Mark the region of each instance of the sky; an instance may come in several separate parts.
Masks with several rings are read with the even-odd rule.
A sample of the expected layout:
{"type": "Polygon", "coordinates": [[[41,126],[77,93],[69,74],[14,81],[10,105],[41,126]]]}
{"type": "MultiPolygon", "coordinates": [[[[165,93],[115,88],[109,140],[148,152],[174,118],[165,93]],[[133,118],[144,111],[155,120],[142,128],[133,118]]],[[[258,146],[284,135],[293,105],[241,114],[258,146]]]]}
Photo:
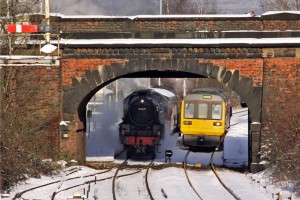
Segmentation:
{"type": "MultiPolygon", "coordinates": [[[[31,178],[12,189],[10,197],[2,199],[11,199],[16,193],[21,192],[30,188],[50,183],[49,185],[24,193],[21,198],[28,199],[51,199],[53,192],[58,192],[54,199],[65,200],[75,195],[86,196],[89,190],[89,199],[94,199],[109,200],[113,199],[112,192],[112,177],[115,175],[116,168],[109,171],[103,170],[97,170],[84,166],[73,166],[64,169],[59,174],[51,176],[43,176],[39,179],[31,178]],[[90,188],[84,182],[90,181],[96,178],[99,182],[90,184],[90,188]],[[77,187],[72,187],[80,184],[84,184],[77,187]],[[77,179],[67,180],[74,177],[77,179]],[[102,181],[99,179],[109,178],[102,181]],[[105,172],[100,175],[99,172],[105,172]],[[64,190],[71,187],[72,189],[64,190]]],[[[87,144],[87,159],[101,161],[110,161],[116,163],[122,163],[126,157],[125,153],[120,155],[117,159],[114,155],[122,150],[122,146],[119,142],[118,137],[118,126],[123,113],[117,112],[107,116],[107,110],[103,109],[103,91],[100,90],[95,97],[89,103],[87,107],[93,111],[91,120],[87,121],[88,133],[86,136],[87,144]]],[[[233,170],[217,168],[222,180],[228,187],[234,191],[237,196],[243,200],[251,200],[255,199],[266,200],[274,199],[273,196],[280,191],[285,199],[292,195],[288,188],[288,184],[280,185],[274,185],[265,172],[255,174],[247,173],[241,173],[233,170]]],[[[231,120],[231,127],[225,138],[225,145],[223,151],[216,152],[213,161],[216,166],[239,167],[248,165],[248,112],[247,108],[233,109],[233,116],[231,120]]],[[[159,200],[164,199],[180,200],[185,199],[198,199],[186,180],[183,168],[169,167],[161,170],[150,169],[148,177],[149,186],[154,198],[159,200]]],[[[229,200],[234,199],[224,190],[211,170],[201,169],[198,171],[188,170],[188,175],[197,191],[206,200],[214,199],[229,200]]],[[[145,169],[134,175],[118,178],[115,186],[117,191],[116,198],[119,200],[132,200],[149,199],[146,187],[144,183],[145,169]]],[[[172,163],[182,164],[187,151],[181,144],[181,138],[176,134],[170,134],[171,122],[166,128],[166,132],[165,137],[162,141],[154,163],[157,165],[165,163],[164,151],[167,149],[174,151],[170,161],[172,163]]],[[[211,152],[191,152],[188,157],[188,165],[191,166],[198,164],[205,166],[209,165],[211,152]]],[[[148,161],[129,159],[129,165],[148,165],[148,161]]],[[[119,175],[126,174],[138,171],[138,169],[125,169],[119,171],[119,175]]],[[[148,84],[146,79],[138,79],[143,81],[146,87],[148,84]]],[[[293,200],[300,200],[299,197],[293,196],[293,200]]],[[[120,111],[123,109],[115,109],[120,111]]]]}
{"type": "MultiPolygon", "coordinates": [[[[57,0],[51,0],[51,12],[55,12],[60,13],[67,15],[76,15],[80,14],[85,15],[127,15],[125,16],[134,15],[151,15],[149,14],[158,15],[160,12],[160,4],[159,0],[114,0],[110,1],[104,0],[87,0],[83,1],[79,0],[63,0],[65,1],[57,0]]],[[[218,14],[244,14],[254,10],[256,14],[260,15],[263,12],[260,8],[260,0],[251,0],[253,1],[245,0],[217,0],[220,13],[218,14]]]]}

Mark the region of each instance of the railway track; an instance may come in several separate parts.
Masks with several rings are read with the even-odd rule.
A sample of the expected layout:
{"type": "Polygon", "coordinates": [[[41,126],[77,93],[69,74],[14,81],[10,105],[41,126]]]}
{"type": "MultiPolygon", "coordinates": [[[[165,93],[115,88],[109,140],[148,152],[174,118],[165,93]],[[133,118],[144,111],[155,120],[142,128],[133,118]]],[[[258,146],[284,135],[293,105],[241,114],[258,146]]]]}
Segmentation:
{"type": "Polygon", "coordinates": [[[233,190],[228,187],[222,180],[217,172],[213,163],[213,156],[215,151],[213,151],[211,156],[210,161],[211,170],[212,170],[219,181],[224,188],[237,200],[240,200],[240,198],[235,194],[233,190]]]}
{"type": "Polygon", "coordinates": [[[185,174],[186,177],[190,186],[198,197],[199,197],[199,199],[203,200],[203,199],[194,187],[188,175],[187,170],[187,158],[190,152],[190,150],[188,150],[185,156],[184,163],[183,161],[183,166],[185,174]]]}
{"type": "Polygon", "coordinates": [[[116,178],[119,171],[127,164],[128,160],[127,158],[126,160],[124,160],[122,164],[118,167],[113,178],[112,185],[112,190],[113,198],[114,200],[118,199],[116,197],[116,188],[115,190],[116,186],[116,178]]]}
{"type": "MultiPolygon", "coordinates": [[[[229,191],[228,192],[234,199],[239,200],[241,200],[240,199],[237,194],[235,194],[233,190],[228,187],[222,180],[217,171],[213,163],[213,156],[215,151],[214,150],[211,154],[210,163],[211,170],[212,170],[218,180],[225,190],[229,191]]],[[[190,152],[191,151],[187,151],[183,164],[183,168],[184,168],[185,175],[190,186],[193,190],[200,200],[204,200],[203,195],[200,195],[198,191],[196,190],[191,181],[188,175],[187,170],[187,159],[190,152]]]]}
{"type": "MultiPolygon", "coordinates": [[[[113,178],[112,184],[112,188],[113,200],[117,200],[116,193],[116,183],[117,177],[121,177],[122,176],[117,176],[118,172],[123,169],[125,169],[128,162],[128,159],[127,159],[122,162],[122,163],[117,169],[113,178]]],[[[152,159],[152,160],[148,165],[146,170],[145,181],[147,191],[149,196],[151,200],[155,200],[154,199],[151,192],[148,181],[148,174],[149,170],[153,164],[154,159],[152,159]]],[[[133,173],[130,174],[132,175],[140,172],[143,170],[139,170],[133,173]]]]}
{"type": "MultiPolygon", "coordinates": [[[[52,196],[51,200],[54,200],[56,195],[61,192],[69,190],[75,188],[82,186],[87,186],[87,195],[89,192],[90,184],[93,183],[95,184],[99,182],[111,179],[112,179],[116,176],[109,176],[104,178],[98,179],[95,177],[95,178],[84,182],[84,183],[79,184],[66,188],[59,190],[53,193],[52,196]]],[[[136,172],[120,175],[116,177],[120,177],[129,176],[137,173],[140,171],[136,172]]],[[[108,170],[106,171],[111,171],[109,170],[108,170]]]]}
{"type": "MultiPolygon", "coordinates": [[[[116,191],[118,191],[116,188],[118,178],[127,176],[131,176],[140,172],[143,171],[146,173],[143,179],[145,181],[147,192],[145,189],[145,196],[148,192],[148,199],[154,200],[149,186],[148,179],[149,170],[153,165],[154,160],[148,163],[147,170],[145,166],[142,166],[140,170],[135,171],[131,173],[122,174],[122,175],[119,174],[120,170],[132,168],[128,163],[128,158],[121,163],[118,169],[115,169],[116,171],[107,175],[107,176],[96,177],[96,175],[103,174],[107,173],[113,170],[108,170],[91,174],[84,176],[76,176],[68,178],[64,180],[65,183],[72,180],[77,179],[83,178],[82,183],[78,184],[68,187],[62,187],[57,189],[52,195],[51,199],[53,200],[59,198],[58,194],[62,193],[65,191],[72,191],[79,188],[87,188],[84,190],[89,191],[90,185],[95,188],[94,184],[107,180],[112,180],[112,185],[113,199],[115,200],[121,197],[117,198],[116,191]]],[[[188,151],[185,156],[183,164],[184,172],[185,170],[185,175],[188,181],[190,186],[198,197],[200,199],[206,199],[208,194],[198,192],[202,192],[196,187],[196,181],[194,186],[188,175],[188,157],[191,151],[188,151]]],[[[218,174],[214,165],[213,160],[214,152],[211,152],[210,165],[211,169],[220,183],[228,192],[233,198],[239,200],[240,198],[223,182],[218,174]]],[[[21,192],[15,195],[14,199],[18,198],[22,198],[23,193],[24,194],[35,189],[45,187],[51,184],[59,184],[60,181],[55,181],[50,183],[29,189],[21,192]]],[[[67,172],[66,175],[74,174],[78,169],[74,169],[74,170],[67,172]]],[[[91,197],[87,192],[84,198],[91,197]]],[[[192,179],[195,179],[194,175],[192,179]]],[[[27,197],[23,197],[25,199],[27,197]]],[[[199,188],[199,182],[198,185],[199,188]]]]}
{"type": "Polygon", "coordinates": [[[155,200],[154,199],[151,192],[148,181],[148,174],[149,170],[153,164],[154,160],[154,158],[147,167],[145,179],[146,186],[148,194],[149,195],[151,200],[155,200]]]}
{"type": "MultiPolygon", "coordinates": [[[[68,178],[62,181],[62,180],[55,181],[45,184],[30,188],[26,190],[24,190],[16,194],[13,198],[13,200],[18,199],[16,198],[21,198],[25,193],[38,189],[51,185],[64,182],[71,181],[77,179],[84,178],[93,177],[97,175],[103,174],[108,172],[112,170],[111,169],[100,172],[99,172],[84,176],[75,176],[77,177],[68,178]]],[[[76,168],[72,170],[69,170],[67,174],[64,176],[68,176],[81,170],[80,168],[76,168]]],[[[58,189],[59,189],[61,185],[60,185],[58,189]]]]}
{"type": "MultiPolygon", "coordinates": [[[[55,181],[45,184],[30,188],[26,190],[22,191],[18,193],[12,198],[13,200],[21,198],[23,198],[22,196],[27,193],[39,189],[45,188],[50,185],[59,184],[55,192],[52,193],[51,200],[54,200],[58,194],[63,192],[66,191],[78,188],[79,187],[83,187],[87,188],[86,190],[87,196],[88,196],[90,185],[90,184],[99,182],[107,180],[112,179],[115,177],[113,176],[109,176],[102,178],[98,178],[95,176],[107,173],[111,171],[111,169],[110,169],[100,172],[99,172],[84,176],[78,176],[70,178],[64,179],[66,180],[61,180],[55,181]],[[90,177],[94,177],[90,179],[82,182],[82,183],[71,186],[66,188],[60,189],[62,184],[65,183],[78,179],[85,179],[90,177]]],[[[117,177],[114,178],[128,176],[138,173],[140,171],[136,171],[138,172],[129,173],[117,176],[117,177]]],[[[76,172],[74,171],[67,174],[66,175],[66,176],[72,174],[76,172]]]]}

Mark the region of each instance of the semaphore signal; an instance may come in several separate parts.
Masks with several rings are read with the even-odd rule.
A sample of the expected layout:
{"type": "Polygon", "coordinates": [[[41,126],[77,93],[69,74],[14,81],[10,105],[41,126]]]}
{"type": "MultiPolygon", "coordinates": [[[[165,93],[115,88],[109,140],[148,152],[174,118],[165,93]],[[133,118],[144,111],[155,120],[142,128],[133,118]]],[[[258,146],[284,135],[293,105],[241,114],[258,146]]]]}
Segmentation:
{"type": "Polygon", "coordinates": [[[13,24],[8,24],[7,29],[9,33],[25,33],[38,32],[38,26],[36,25],[29,25],[13,24]]]}
{"type": "Polygon", "coordinates": [[[46,32],[51,32],[51,26],[47,24],[34,25],[30,25],[12,24],[8,24],[7,29],[9,33],[30,33],[41,32],[48,33],[46,32]]]}

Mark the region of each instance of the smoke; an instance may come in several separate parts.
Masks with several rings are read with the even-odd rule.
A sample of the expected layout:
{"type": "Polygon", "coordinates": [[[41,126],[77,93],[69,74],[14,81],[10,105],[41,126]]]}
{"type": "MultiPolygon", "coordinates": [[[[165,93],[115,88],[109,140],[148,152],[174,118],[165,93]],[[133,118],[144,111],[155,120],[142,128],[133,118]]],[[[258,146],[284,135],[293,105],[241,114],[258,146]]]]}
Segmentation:
{"type": "Polygon", "coordinates": [[[129,95],[131,93],[137,90],[147,88],[150,86],[150,78],[123,78],[118,80],[118,83],[113,82],[115,83],[113,84],[118,84],[118,92],[122,92],[124,96],[125,97],[129,95]]]}
{"type": "Polygon", "coordinates": [[[92,114],[91,118],[87,118],[86,151],[87,160],[92,161],[107,161],[107,159],[112,160],[115,154],[119,153],[123,148],[119,140],[119,124],[121,121],[123,109],[123,101],[126,96],[135,91],[139,89],[146,88],[150,85],[150,78],[124,78],[116,81],[108,85],[97,92],[95,96],[91,99],[87,106],[87,110],[91,110],[92,114]]]}
{"type": "Polygon", "coordinates": [[[197,80],[196,78],[163,78],[161,81],[161,82],[163,86],[167,86],[174,89],[177,93],[178,95],[182,97],[184,96],[188,93],[192,91],[196,86],[197,80]]]}

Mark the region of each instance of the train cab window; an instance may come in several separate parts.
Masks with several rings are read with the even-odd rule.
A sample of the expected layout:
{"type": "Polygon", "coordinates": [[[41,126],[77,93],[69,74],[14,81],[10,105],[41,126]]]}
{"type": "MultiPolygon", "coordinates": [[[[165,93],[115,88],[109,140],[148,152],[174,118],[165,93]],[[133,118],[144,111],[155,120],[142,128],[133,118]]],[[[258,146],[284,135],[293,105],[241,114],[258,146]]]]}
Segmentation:
{"type": "Polygon", "coordinates": [[[198,116],[197,118],[203,119],[207,119],[208,117],[208,104],[206,103],[199,103],[198,106],[198,116]]]}
{"type": "Polygon", "coordinates": [[[222,108],[221,104],[212,104],[212,119],[221,119],[222,117],[222,108]]]}
{"type": "Polygon", "coordinates": [[[184,117],[187,118],[194,118],[194,105],[195,107],[194,103],[187,102],[186,104],[185,102],[184,117]]]}

